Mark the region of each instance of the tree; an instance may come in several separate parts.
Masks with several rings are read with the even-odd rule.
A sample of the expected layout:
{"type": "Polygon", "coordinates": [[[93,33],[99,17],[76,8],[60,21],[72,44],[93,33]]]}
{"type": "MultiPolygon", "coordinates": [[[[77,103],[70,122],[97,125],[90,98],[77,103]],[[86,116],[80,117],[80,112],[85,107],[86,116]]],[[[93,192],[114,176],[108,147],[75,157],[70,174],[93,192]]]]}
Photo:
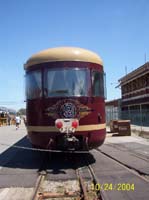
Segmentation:
{"type": "Polygon", "coordinates": [[[20,108],[22,109],[19,109],[17,113],[21,115],[26,115],[26,109],[24,108],[20,108]]]}

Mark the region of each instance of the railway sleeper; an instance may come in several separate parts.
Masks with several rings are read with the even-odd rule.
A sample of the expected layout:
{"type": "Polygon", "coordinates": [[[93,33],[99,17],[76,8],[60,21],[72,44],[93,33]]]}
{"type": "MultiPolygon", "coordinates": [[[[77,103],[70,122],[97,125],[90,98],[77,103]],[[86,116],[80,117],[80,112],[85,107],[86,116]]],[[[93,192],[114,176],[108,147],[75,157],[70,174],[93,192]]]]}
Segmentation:
{"type": "Polygon", "coordinates": [[[78,196],[79,195],[74,192],[67,192],[67,190],[64,194],[62,193],[58,193],[46,192],[47,191],[38,193],[38,200],[42,200],[50,198],[70,198],[68,197],[73,198],[77,198],[78,196]]]}
{"type": "Polygon", "coordinates": [[[99,198],[96,191],[91,190],[91,187],[92,181],[86,181],[81,177],[79,176],[77,181],[76,179],[76,185],[78,185],[74,191],[71,191],[70,188],[67,188],[67,184],[65,181],[60,183],[64,186],[63,187],[56,182],[51,181],[53,182],[51,183],[49,181],[49,185],[47,185],[47,182],[43,183],[47,186],[45,188],[43,184],[42,185],[43,181],[41,184],[38,190],[37,195],[35,199],[36,200],[41,200],[48,199],[48,200],[52,199],[56,199],[63,200],[61,199],[76,200],[101,200],[101,198],[99,198]],[[51,191],[48,191],[48,187],[49,188],[52,183],[52,186],[53,185],[57,185],[53,190],[53,192],[50,188],[51,191]]]}

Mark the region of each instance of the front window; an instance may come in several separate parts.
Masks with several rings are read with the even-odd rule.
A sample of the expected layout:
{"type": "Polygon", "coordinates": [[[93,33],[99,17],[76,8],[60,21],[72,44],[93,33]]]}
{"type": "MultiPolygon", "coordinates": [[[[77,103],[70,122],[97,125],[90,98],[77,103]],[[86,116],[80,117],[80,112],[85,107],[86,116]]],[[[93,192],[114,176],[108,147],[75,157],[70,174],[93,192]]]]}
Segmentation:
{"type": "Polygon", "coordinates": [[[104,81],[105,83],[104,77],[104,73],[97,71],[93,71],[92,74],[92,92],[93,96],[99,97],[103,97],[105,96],[104,91],[104,83],[105,85],[104,81]]]}
{"type": "Polygon", "coordinates": [[[26,98],[29,99],[34,99],[42,97],[42,86],[41,82],[42,84],[41,77],[41,71],[32,71],[34,72],[30,72],[26,74],[26,98]]]}
{"type": "Polygon", "coordinates": [[[49,97],[72,96],[87,96],[88,94],[87,74],[88,71],[84,69],[79,70],[77,69],[49,69],[46,74],[46,79],[45,83],[46,87],[46,96],[49,97]]]}

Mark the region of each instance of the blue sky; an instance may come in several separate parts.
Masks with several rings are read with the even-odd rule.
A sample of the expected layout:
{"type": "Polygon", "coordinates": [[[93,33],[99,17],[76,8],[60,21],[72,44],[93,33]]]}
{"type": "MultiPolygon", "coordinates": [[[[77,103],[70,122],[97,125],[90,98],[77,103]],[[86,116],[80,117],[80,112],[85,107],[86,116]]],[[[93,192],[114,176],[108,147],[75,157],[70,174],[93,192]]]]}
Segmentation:
{"type": "Polygon", "coordinates": [[[73,46],[85,48],[94,51],[101,56],[104,62],[104,68],[106,73],[107,87],[107,100],[118,98],[121,96],[120,89],[114,89],[119,79],[125,75],[125,69],[127,65],[127,73],[137,68],[145,63],[145,52],[146,54],[146,61],[148,61],[149,55],[149,0],[63,0],[0,0],[0,81],[0,106],[18,109],[26,105],[22,102],[25,100],[24,89],[24,74],[23,65],[30,56],[35,53],[44,49],[61,46],[73,46]]]}

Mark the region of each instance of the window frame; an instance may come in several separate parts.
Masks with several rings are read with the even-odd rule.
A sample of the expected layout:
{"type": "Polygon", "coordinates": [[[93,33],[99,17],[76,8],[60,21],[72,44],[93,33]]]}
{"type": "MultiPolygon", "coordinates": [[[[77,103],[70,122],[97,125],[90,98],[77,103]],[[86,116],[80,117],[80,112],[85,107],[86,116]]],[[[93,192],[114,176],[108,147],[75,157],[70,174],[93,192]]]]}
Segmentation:
{"type": "Polygon", "coordinates": [[[97,70],[94,69],[92,70],[91,71],[91,92],[92,90],[91,94],[92,92],[92,97],[98,97],[96,98],[101,97],[105,99],[106,99],[106,75],[104,71],[100,71],[96,69],[97,70]],[[94,87],[93,83],[94,85],[93,80],[94,82],[93,77],[94,73],[99,73],[101,77],[102,74],[102,91],[103,89],[102,93],[100,92],[99,91],[99,95],[94,94],[94,88],[92,87],[94,87]]]}
{"type": "Polygon", "coordinates": [[[36,69],[38,70],[27,71],[25,75],[25,92],[26,100],[30,100],[41,99],[43,96],[43,86],[42,77],[43,77],[42,73],[42,69],[36,69]],[[27,76],[28,76],[34,73],[35,73],[38,72],[40,73],[40,82],[41,80],[40,90],[41,90],[39,94],[40,94],[40,95],[33,98],[34,97],[30,98],[28,97],[27,92],[27,83],[28,85],[27,76]]]}
{"type": "Polygon", "coordinates": [[[90,96],[90,92],[91,84],[89,80],[90,80],[90,72],[88,68],[84,67],[80,68],[76,67],[63,67],[65,68],[58,67],[52,68],[54,67],[47,67],[44,69],[43,76],[43,95],[45,99],[50,98],[62,98],[64,97],[69,98],[73,97],[71,98],[75,97],[73,98],[78,97],[88,97],[90,96]],[[62,95],[58,96],[49,96],[45,93],[48,93],[47,88],[48,87],[47,84],[48,72],[49,70],[53,71],[57,71],[62,70],[60,71],[67,70],[71,70],[82,71],[84,70],[86,77],[86,85],[87,83],[86,91],[87,89],[86,94],[87,95],[67,95],[63,96],[65,95],[60,96],[62,95]]]}

